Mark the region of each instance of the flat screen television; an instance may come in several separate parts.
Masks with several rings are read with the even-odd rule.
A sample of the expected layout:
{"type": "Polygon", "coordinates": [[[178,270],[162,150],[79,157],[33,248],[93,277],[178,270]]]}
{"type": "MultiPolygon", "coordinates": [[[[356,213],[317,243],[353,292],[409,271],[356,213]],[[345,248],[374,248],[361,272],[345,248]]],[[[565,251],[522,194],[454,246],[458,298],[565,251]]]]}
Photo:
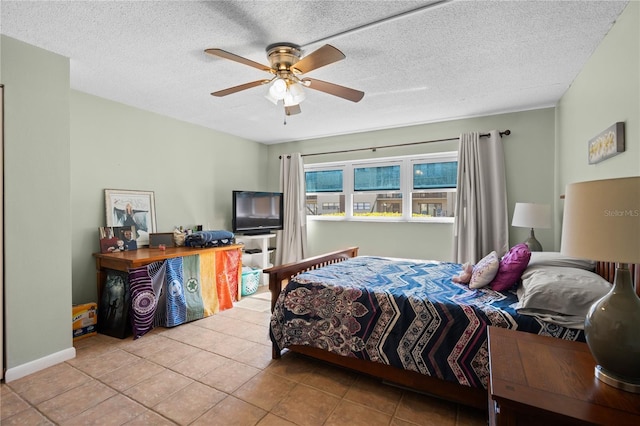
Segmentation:
{"type": "Polygon", "coordinates": [[[232,197],[232,229],[234,233],[249,235],[267,234],[275,230],[279,230],[283,229],[283,194],[279,192],[267,192],[234,190],[232,197]]]}

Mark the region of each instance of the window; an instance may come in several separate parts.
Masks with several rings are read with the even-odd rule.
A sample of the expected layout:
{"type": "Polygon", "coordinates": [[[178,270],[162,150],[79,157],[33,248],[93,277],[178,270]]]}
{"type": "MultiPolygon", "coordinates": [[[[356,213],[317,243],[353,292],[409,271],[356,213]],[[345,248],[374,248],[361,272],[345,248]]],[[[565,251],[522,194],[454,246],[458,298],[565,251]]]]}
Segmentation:
{"type": "Polygon", "coordinates": [[[343,190],[343,180],[344,170],[339,167],[330,167],[317,170],[305,170],[305,180],[307,195],[306,203],[308,216],[345,216],[345,200],[343,190]]]}
{"type": "Polygon", "coordinates": [[[307,217],[326,219],[403,221],[453,221],[457,182],[457,152],[451,152],[416,156],[394,157],[372,160],[361,160],[336,163],[324,163],[305,165],[305,176],[307,196],[307,217]]]}
{"type": "Polygon", "coordinates": [[[419,160],[413,163],[412,174],[412,217],[417,218],[450,217],[454,216],[455,199],[456,195],[455,190],[457,186],[457,161],[446,161],[426,162],[423,160],[419,160]]]}

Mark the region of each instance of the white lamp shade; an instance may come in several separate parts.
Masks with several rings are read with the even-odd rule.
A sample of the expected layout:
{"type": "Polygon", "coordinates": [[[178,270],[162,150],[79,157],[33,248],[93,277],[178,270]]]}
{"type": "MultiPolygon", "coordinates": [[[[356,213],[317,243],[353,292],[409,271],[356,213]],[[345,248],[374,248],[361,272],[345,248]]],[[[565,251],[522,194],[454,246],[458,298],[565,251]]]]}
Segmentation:
{"type": "Polygon", "coordinates": [[[543,229],[550,228],[551,224],[551,212],[550,205],[546,204],[526,203],[516,203],[512,222],[512,226],[543,229]]]}
{"type": "Polygon", "coordinates": [[[600,261],[627,263],[640,263],[640,177],[630,177],[575,183],[566,186],[561,247],[561,252],[567,255],[600,261]]]}

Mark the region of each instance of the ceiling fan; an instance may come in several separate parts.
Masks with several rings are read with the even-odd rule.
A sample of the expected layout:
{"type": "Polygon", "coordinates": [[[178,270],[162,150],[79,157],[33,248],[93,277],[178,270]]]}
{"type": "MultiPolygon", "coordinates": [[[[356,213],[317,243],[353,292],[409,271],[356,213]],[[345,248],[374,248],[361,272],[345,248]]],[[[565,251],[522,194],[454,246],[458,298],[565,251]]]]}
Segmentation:
{"type": "Polygon", "coordinates": [[[326,65],[345,59],[345,55],[339,49],[327,44],[303,57],[300,46],[292,43],[281,42],[269,45],[266,49],[268,59],[271,66],[267,66],[223,50],[215,48],[205,49],[206,53],[253,67],[274,75],[269,79],[262,79],[210,93],[214,96],[221,97],[258,86],[270,84],[266,97],[276,105],[282,100],[286,116],[301,113],[300,104],[305,98],[304,87],[320,91],[355,102],[359,101],[364,97],[364,92],[313,78],[302,77],[302,75],[326,65]]]}

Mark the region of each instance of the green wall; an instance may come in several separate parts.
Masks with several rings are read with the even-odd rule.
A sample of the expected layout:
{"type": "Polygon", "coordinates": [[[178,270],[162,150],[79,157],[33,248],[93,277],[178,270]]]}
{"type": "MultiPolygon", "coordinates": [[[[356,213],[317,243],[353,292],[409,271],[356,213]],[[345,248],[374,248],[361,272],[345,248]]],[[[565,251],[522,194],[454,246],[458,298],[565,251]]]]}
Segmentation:
{"type": "Polygon", "coordinates": [[[4,193],[5,224],[4,231],[5,257],[5,339],[7,378],[11,377],[10,369],[45,358],[44,366],[73,357],[71,326],[71,229],[70,204],[69,81],[69,61],[65,58],[2,35],[1,40],[2,82],[5,86],[4,193]]]}
{"type": "MultiPolygon", "coordinates": [[[[553,204],[554,138],[554,109],[544,109],[436,123],[273,145],[269,146],[269,181],[272,188],[278,188],[278,156],[298,151],[304,154],[417,142],[458,137],[460,133],[474,131],[487,132],[493,129],[503,130],[509,129],[512,134],[503,138],[507,184],[508,209],[510,219],[516,202],[532,202],[553,204]]],[[[361,254],[429,259],[452,260],[453,225],[448,223],[406,223],[313,221],[308,220],[308,243],[310,255],[314,255],[348,246],[359,246],[361,254]]],[[[305,157],[305,163],[336,161],[347,159],[363,159],[457,150],[458,141],[422,144],[407,147],[360,151],[355,153],[322,155],[305,157]]],[[[536,230],[536,236],[546,250],[555,250],[553,239],[554,229],[536,230]]],[[[510,241],[511,245],[527,239],[529,230],[522,228],[511,228],[510,241]]]]}
{"type": "Polygon", "coordinates": [[[236,189],[261,189],[267,167],[263,160],[268,150],[264,145],[72,90],[70,98],[71,124],[71,206],[74,213],[72,223],[73,303],[84,303],[97,300],[95,265],[91,254],[98,251],[98,227],[106,225],[104,189],[123,189],[153,191],[155,196],[157,232],[171,232],[177,225],[189,226],[201,224],[207,229],[231,229],[231,190],[236,189]]]}
{"type": "MultiPolygon", "coordinates": [[[[580,181],[633,176],[640,176],[640,2],[630,2],[615,24],[556,107],[558,167],[556,171],[556,198],[563,194],[567,184],[580,181]],[[589,140],[616,122],[625,122],[626,151],[595,165],[589,165],[587,158],[587,144],[589,140]]],[[[562,215],[562,202],[556,213],[555,221],[561,225],[562,215]]],[[[557,233],[556,238],[559,244],[561,234],[557,233]]]]}
{"type": "Polygon", "coordinates": [[[261,189],[266,175],[265,145],[207,129],[69,89],[69,63],[68,59],[7,37],[1,36],[2,82],[5,86],[5,278],[7,379],[11,380],[74,356],[71,328],[71,305],[97,301],[95,263],[91,253],[99,251],[97,227],[106,225],[104,189],[134,189],[155,191],[157,232],[171,232],[175,226],[200,224],[211,229],[231,229],[231,190],[236,189],[261,189]]]}
{"type": "Polygon", "coordinates": [[[566,184],[579,181],[640,175],[640,2],[630,2],[609,33],[557,105],[556,114],[558,123],[557,131],[560,165],[558,172],[558,190],[562,193],[566,184]],[[589,165],[587,159],[587,144],[589,140],[616,122],[625,122],[626,144],[625,152],[594,165],[589,165]]]}

